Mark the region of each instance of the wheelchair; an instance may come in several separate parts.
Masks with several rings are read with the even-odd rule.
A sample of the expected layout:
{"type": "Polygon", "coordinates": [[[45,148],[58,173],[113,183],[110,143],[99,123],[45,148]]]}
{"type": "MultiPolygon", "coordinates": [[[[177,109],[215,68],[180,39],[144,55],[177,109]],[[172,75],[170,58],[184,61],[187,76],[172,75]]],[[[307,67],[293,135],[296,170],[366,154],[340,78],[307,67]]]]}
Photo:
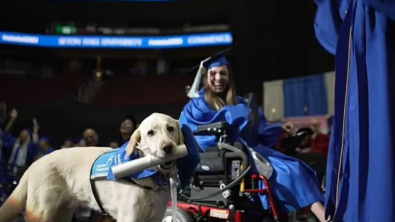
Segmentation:
{"type": "MultiPolygon", "coordinates": [[[[245,222],[249,221],[260,222],[279,222],[278,212],[271,191],[269,182],[265,176],[251,173],[251,164],[247,148],[238,142],[231,144],[226,140],[227,136],[227,130],[229,126],[226,122],[219,122],[211,124],[199,126],[197,131],[193,135],[215,135],[219,140],[218,146],[210,148],[204,152],[200,153],[201,162],[196,169],[193,177],[188,187],[178,194],[177,211],[177,222],[225,221],[234,222],[245,222]],[[264,210],[258,197],[258,194],[266,195],[269,202],[270,210],[264,210]],[[265,186],[265,189],[258,189],[258,182],[262,182],[265,186]],[[185,195],[185,191],[189,191],[189,195],[185,195]]],[[[172,222],[172,210],[170,201],[162,222],[172,222]]],[[[270,172],[274,171],[269,163],[266,170],[270,172]]]]}

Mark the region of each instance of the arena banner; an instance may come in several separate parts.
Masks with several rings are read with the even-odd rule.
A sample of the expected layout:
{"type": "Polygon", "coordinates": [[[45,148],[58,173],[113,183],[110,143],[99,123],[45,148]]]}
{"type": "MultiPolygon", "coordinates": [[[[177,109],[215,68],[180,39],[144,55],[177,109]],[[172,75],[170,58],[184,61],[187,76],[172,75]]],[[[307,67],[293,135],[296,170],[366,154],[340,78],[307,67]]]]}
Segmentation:
{"type": "Polygon", "coordinates": [[[232,42],[232,36],[230,32],[211,33],[199,34],[164,36],[90,36],[72,35],[68,36],[62,35],[46,35],[6,32],[0,31],[0,44],[9,44],[31,46],[57,48],[119,48],[152,49],[181,48],[196,47],[230,45],[232,42]]]}

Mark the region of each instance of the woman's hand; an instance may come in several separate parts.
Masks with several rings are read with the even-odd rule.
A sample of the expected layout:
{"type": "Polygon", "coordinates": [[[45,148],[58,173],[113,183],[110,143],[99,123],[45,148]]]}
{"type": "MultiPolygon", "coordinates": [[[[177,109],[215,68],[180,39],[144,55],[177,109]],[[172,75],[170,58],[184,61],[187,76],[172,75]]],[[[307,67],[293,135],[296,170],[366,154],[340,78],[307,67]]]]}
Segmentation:
{"type": "Polygon", "coordinates": [[[292,125],[294,124],[289,123],[285,123],[282,127],[283,131],[285,132],[289,135],[294,135],[296,132],[296,128],[292,125]]]}

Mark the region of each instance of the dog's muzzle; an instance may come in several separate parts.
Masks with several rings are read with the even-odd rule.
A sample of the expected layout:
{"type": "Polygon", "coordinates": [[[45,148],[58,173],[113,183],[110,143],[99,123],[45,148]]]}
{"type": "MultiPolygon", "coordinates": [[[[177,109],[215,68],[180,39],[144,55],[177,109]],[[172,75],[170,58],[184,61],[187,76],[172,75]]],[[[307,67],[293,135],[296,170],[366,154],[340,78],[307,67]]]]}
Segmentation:
{"type": "Polygon", "coordinates": [[[164,170],[168,170],[172,168],[176,165],[176,162],[174,161],[170,161],[165,163],[164,163],[160,165],[159,166],[160,169],[164,170]]]}

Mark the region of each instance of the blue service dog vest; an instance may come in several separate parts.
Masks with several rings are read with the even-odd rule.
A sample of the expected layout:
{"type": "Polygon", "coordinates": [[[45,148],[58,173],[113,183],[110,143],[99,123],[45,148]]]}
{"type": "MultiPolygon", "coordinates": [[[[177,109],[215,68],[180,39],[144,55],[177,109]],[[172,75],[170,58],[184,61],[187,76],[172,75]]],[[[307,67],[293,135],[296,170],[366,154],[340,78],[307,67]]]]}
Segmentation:
{"type": "MultiPolygon", "coordinates": [[[[92,167],[91,174],[91,180],[111,180],[115,181],[116,180],[112,172],[111,167],[125,163],[140,158],[140,155],[134,153],[128,158],[125,150],[128,142],[121,147],[105,153],[98,157],[94,163],[92,167]]],[[[148,169],[143,170],[143,171],[132,174],[122,178],[129,181],[141,179],[146,179],[150,178],[154,180],[159,187],[167,186],[169,185],[169,181],[163,174],[156,170],[148,169]]]]}

